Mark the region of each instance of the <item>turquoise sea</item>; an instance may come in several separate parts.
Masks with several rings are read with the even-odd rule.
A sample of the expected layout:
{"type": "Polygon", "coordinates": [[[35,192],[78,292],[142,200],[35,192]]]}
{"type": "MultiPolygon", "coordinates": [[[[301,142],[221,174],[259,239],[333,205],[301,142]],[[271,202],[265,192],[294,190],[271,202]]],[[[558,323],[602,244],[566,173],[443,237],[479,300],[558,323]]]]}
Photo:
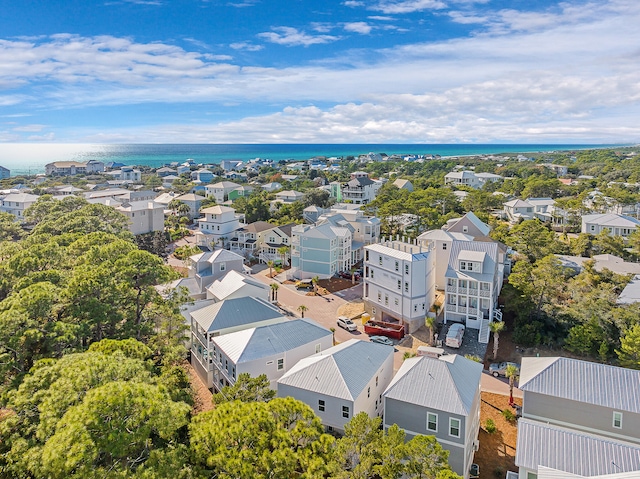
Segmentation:
{"type": "Polygon", "coordinates": [[[337,157],[356,156],[371,152],[391,154],[413,154],[440,155],[444,157],[486,154],[539,152],[563,150],[573,150],[610,147],[623,145],[553,144],[24,144],[0,143],[0,165],[10,169],[11,175],[43,173],[46,163],[65,160],[82,161],[93,159],[105,162],[120,162],[127,165],[145,165],[157,167],[173,162],[183,162],[191,157],[197,164],[215,164],[226,159],[248,160],[259,157],[275,160],[306,160],[316,156],[337,157]]]}

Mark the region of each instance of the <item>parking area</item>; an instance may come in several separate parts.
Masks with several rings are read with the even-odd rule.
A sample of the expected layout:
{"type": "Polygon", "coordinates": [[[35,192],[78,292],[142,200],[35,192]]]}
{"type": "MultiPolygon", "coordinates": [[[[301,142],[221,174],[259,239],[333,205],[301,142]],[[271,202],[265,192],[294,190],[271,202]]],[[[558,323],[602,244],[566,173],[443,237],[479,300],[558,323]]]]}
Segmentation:
{"type": "Polygon", "coordinates": [[[462,344],[460,348],[452,348],[445,345],[446,334],[451,326],[458,323],[450,322],[446,324],[442,324],[440,331],[439,337],[442,341],[442,347],[448,354],[458,354],[463,356],[468,355],[476,356],[483,360],[487,350],[488,344],[483,344],[478,341],[479,330],[466,328],[464,334],[462,344]]]}

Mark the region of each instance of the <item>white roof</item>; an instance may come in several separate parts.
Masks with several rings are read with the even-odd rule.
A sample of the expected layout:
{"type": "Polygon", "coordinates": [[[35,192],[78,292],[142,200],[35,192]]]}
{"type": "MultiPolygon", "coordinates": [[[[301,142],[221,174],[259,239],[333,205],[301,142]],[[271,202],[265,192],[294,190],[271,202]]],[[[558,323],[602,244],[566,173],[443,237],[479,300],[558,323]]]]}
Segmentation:
{"type": "Polygon", "coordinates": [[[223,249],[219,249],[212,252],[207,252],[199,253],[190,257],[191,260],[195,262],[207,262],[211,263],[232,261],[236,260],[240,260],[244,263],[244,258],[240,255],[236,253],[229,250],[223,249]]]}
{"type": "Polygon", "coordinates": [[[208,185],[204,188],[208,189],[234,189],[240,186],[242,186],[238,184],[230,181],[222,181],[217,183],[209,185],[208,185]]]}
{"type": "Polygon", "coordinates": [[[265,293],[269,291],[269,286],[260,281],[257,281],[244,274],[242,274],[234,270],[230,270],[221,278],[216,280],[206,289],[218,299],[222,300],[242,289],[244,287],[248,285],[257,288],[263,289],[265,293]]]}
{"type": "Polygon", "coordinates": [[[283,352],[292,350],[301,346],[332,336],[332,332],[309,319],[305,318],[292,320],[280,323],[262,326],[215,337],[213,341],[217,347],[225,353],[235,364],[251,361],[283,352]]]}
{"type": "Polygon", "coordinates": [[[450,232],[440,229],[433,229],[425,232],[418,236],[418,240],[432,240],[449,241],[458,240],[465,241],[469,241],[474,240],[472,236],[462,233],[454,232],[450,232]]]}
{"type": "Polygon", "coordinates": [[[611,439],[524,418],[519,418],[518,423],[518,429],[516,451],[516,466],[536,471],[539,466],[545,466],[569,473],[585,476],[600,475],[623,472],[640,471],[640,445],[619,442],[611,439]]]}
{"type": "Polygon", "coordinates": [[[398,241],[389,241],[384,243],[377,243],[365,246],[365,249],[377,252],[387,256],[408,261],[422,261],[428,258],[428,251],[419,245],[415,245],[398,241]]]}
{"type": "Polygon", "coordinates": [[[628,411],[640,415],[640,371],[562,357],[525,357],[522,361],[519,388],[526,392],[532,392],[605,407],[622,411],[628,411]]]}
{"type": "Polygon", "coordinates": [[[459,252],[458,256],[458,260],[477,262],[483,263],[487,255],[484,251],[472,251],[463,249],[459,252]]]}
{"type": "Polygon", "coordinates": [[[191,316],[205,331],[209,332],[232,328],[237,328],[244,325],[249,325],[260,322],[274,319],[283,318],[282,314],[277,308],[258,298],[247,297],[225,300],[209,305],[197,310],[191,311],[191,316]]]}
{"type": "Polygon", "coordinates": [[[599,214],[583,215],[582,218],[583,222],[588,223],[594,223],[604,227],[633,228],[640,227],[640,220],[629,216],[610,213],[605,214],[599,214]]]}
{"type": "Polygon", "coordinates": [[[568,473],[557,469],[540,466],[538,469],[538,479],[638,479],[640,476],[640,471],[635,471],[600,475],[594,476],[586,476],[568,473]]]}
{"type": "Polygon", "coordinates": [[[635,275],[634,277],[625,287],[618,298],[617,304],[631,304],[640,302],[640,275],[635,275]]]}
{"type": "Polygon", "coordinates": [[[425,356],[406,359],[384,393],[385,397],[421,406],[427,408],[443,411],[464,416],[468,416],[472,411],[474,401],[479,392],[483,365],[458,355],[453,354],[434,358],[425,356]]]}
{"type": "Polygon", "coordinates": [[[506,206],[510,208],[515,208],[528,207],[532,208],[533,206],[534,205],[526,201],[519,199],[515,199],[504,203],[504,206],[506,206]]]}
{"type": "Polygon", "coordinates": [[[201,209],[200,213],[211,214],[221,214],[229,212],[231,212],[235,213],[235,209],[228,207],[219,205],[215,205],[207,208],[201,209]]]}
{"type": "Polygon", "coordinates": [[[177,197],[176,199],[180,201],[202,201],[207,199],[199,195],[191,193],[188,194],[185,194],[177,197]]]}
{"type": "Polygon", "coordinates": [[[393,347],[361,340],[352,339],[322,352],[301,360],[283,376],[277,383],[351,401],[357,398],[372,378],[389,358],[393,356],[393,347]]]}
{"type": "Polygon", "coordinates": [[[20,203],[33,202],[37,201],[40,196],[26,193],[11,193],[3,198],[4,201],[8,201],[20,203]]]}

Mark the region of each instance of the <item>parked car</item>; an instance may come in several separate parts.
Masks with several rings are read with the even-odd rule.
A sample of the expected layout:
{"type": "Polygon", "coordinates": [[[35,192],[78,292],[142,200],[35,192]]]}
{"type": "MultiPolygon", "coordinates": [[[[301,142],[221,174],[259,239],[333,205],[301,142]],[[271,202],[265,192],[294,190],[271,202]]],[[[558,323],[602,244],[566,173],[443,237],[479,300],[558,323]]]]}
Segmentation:
{"type": "Polygon", "coordinates": [[[297,281],[295,285],[296,289],[301,289],[312,290],[313,288],[313,282],[310,280],[299,280],[301,281],[297,281]]]}
{"type": "Polygon", "coordinates": [[[337,320],[337,325],[342,328],[348,331],[356,331],[357,327],[355,323],[350,319],[346,317],[342,316],[340,316],[337,320]]]}
{"type": "Polygon", "coordinates": [[[388,337],[375,335],[369,338],[371,342],[377,343],[385,345],[393,346],[393,343],[388,337]]]}
{"type": "Polygon", "coordinates": [[[500,363],[494,363],[490,364],[489,368],[489,372],[495,377],[506,377],[506,370],[509,365],[515,366],[519,373],[519,365],[515,363],[511,362],[502,362],[500,363]]]}
{"type": "MultiPolygon", "coordinates": [[[[351,280],[352,278],[352,273],[348,271],[342,271],[336,274],[341,278],[351,280]]],[[[357,280],[356,281],[360,279],[360,275],[358,272],[354,272],[353,275],[353,279],[357,280]]]]}
{"type": "Polygon", "coordinates": [[[454,348],[460,348],[462,344],[465,328],[464,324],[458,323],[453,323],[450,327],[447,333],[445,343],[446,346],[454,348]]]}

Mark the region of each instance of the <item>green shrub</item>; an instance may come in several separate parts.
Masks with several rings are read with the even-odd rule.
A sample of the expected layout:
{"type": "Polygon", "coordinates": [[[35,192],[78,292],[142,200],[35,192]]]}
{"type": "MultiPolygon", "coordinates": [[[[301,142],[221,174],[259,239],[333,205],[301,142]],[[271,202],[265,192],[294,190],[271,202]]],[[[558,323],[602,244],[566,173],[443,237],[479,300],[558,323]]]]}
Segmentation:
{"type": "Polygon", "coordinates": [[[491,419],[487,419],[485,422],[484,428],[487,433],[492,434],[496,432],[497,428],[494,421],[491,419]]]}
{"type": "Polygon", "coordinates": [[[511,422],[515,422],[516,418],[516,417],[512,410],[510,409],[505,409],[502,411],[502,415],[507,421],[511,422]]]}

